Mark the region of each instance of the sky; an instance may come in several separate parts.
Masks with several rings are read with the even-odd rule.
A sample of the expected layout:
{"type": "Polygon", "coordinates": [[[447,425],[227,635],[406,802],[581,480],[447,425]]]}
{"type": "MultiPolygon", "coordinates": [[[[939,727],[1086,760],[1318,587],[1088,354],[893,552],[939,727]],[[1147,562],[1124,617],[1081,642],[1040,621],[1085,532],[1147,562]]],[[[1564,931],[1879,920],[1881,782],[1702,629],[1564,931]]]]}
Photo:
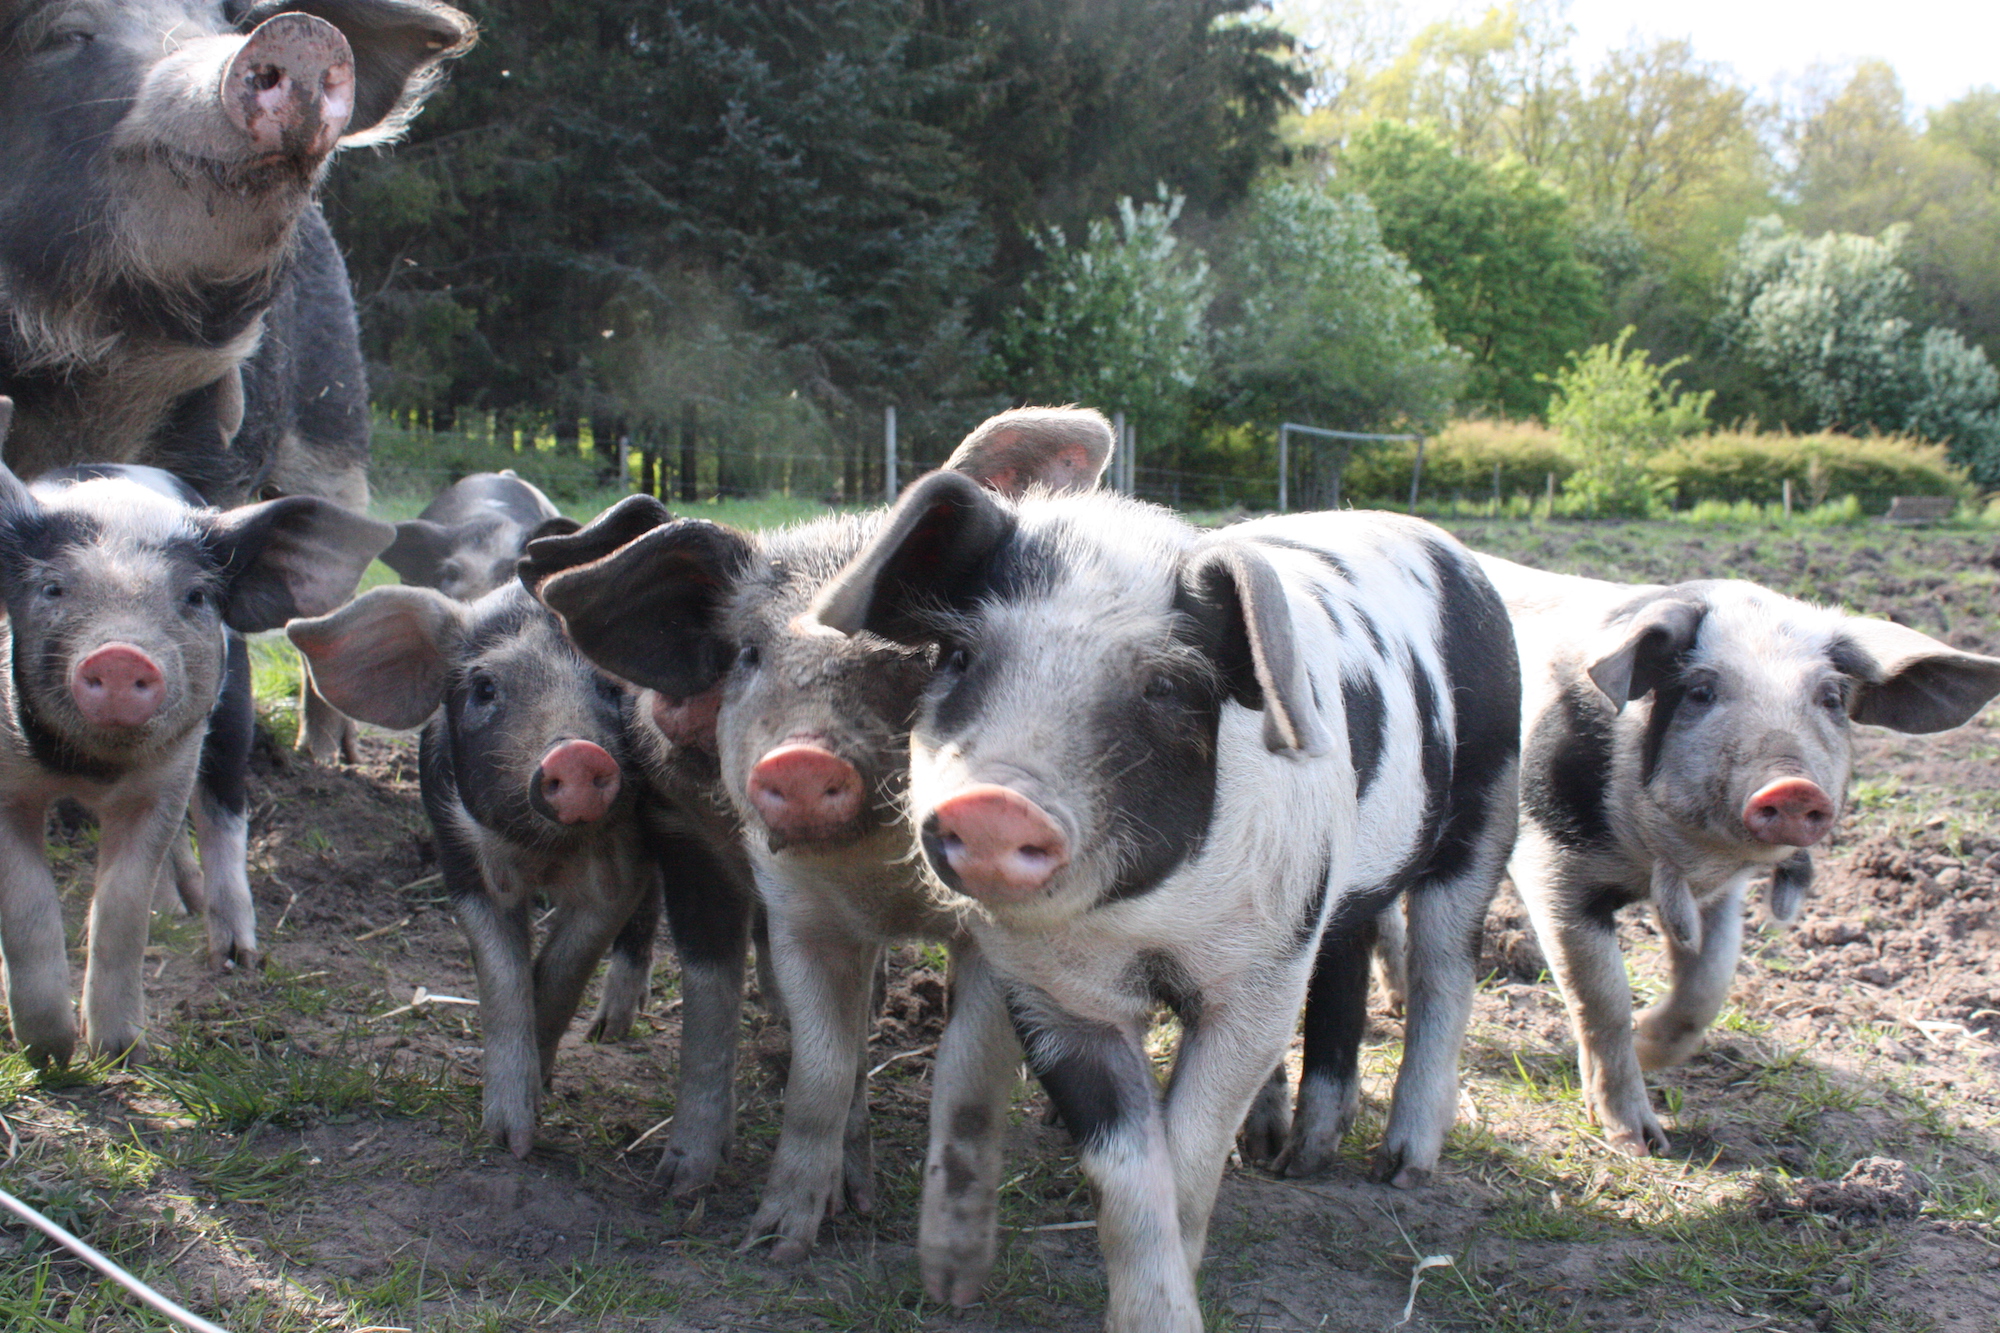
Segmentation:
{"type": "MultiPolygon", "coordinates": [[[[1814,65],[1847,66],[1867,57],[1887,60],[1896,70],[1914,112],[1937,108],[1979,86],[2000,86],[2000,0],[1816,0],[1650,0],[1569,0],[1566,17],[1577,30],[1577,64],[1588,69],[1599,54],[1624,45],[1635,32],[1650,38],[1688,38],[1697,57],[1732,67],[1741,82],[1769,96],[1800,80],[1814,65]]],[[[1499,0],[1397,0],[1405,30],[1412,35],[1427,23],[1449,17],[1474,18],[1499,0]]],[[[1355,0],[1276,0],[1279,13],[1345,8],[1355,0]]]]}

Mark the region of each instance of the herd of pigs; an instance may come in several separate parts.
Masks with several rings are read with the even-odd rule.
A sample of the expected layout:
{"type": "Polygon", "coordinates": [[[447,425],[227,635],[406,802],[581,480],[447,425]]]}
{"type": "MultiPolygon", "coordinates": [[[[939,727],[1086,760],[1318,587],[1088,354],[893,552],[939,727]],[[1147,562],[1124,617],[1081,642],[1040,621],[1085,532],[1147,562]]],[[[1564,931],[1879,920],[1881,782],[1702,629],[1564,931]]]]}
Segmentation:
{"type": "Polygon", "coordinates": [[[1964,724],[2000,690],[2000,660],[1734,581],[1635,587],[1539,572],[1473,553],[1422,520],[1356,511],[1263,518],[1208,532],[1099,485],[1113,432],[1087,408],[1022,408],[990,418],[893,506],[750,535],[631,496],[580,527],[511,473],[462,479],[411,524],[367,519],[366,396],[347,280],[312,193],[337,147],[393,136],[473,29],[433,0],[0,0],[0,588],[8,614],[0,754],[0,940],[13,1036],[37,1061],[67,1061],[79,1043],[61,907],[42,844],[51,803],[77,801],[101,824],[81,1006],[82,1042],[101,1055],[144,1056],[142,957],[154,904],[174,895],[204,916],[213,967],[260,962],[246,858],[246,773],[255,724],[244,635],[283,627],[310,665],[301,743],[332,760],[362,723],[421,729],[421,796],[478,977],[486,1131],[515,1154],[529,1153],[559,1044],[607,953],[592,1038],[622,1038],[645,1003],[662,912],[681,964],[682,1036],[675,1113],[657,1179],[674,1195],[709,1189],[732,1138],[737,1042],[749,956],[792,1037],[781,1135],[747,1241],[801,1259],[832,1209],[873,1206],[865,1058],[886,945],[918,938],[951,951],[950,1019],[937,1047],[919,1227],[923,1283],[938,1300],[973,1302],[994,1263],[1006,1112],[1024,1059],[1072,1136],[1095,1195],[1113,1331],[1199,1330],[1195,1275],[1229,1152],[1297,1176],[1328,1170],[1356,1114],[1366,999],[1376,972],[1406,1012],[1406,1042],[1375,1170],[1395,1187],[1422,1187],[1450,1129],[1485,910],[1511,872],[1569,1006],[1589,1109],[1615,1148],[1640,1155],[1668,1150],[1641,1073],[1689,1058],[1728,995],[1751,883],[1768,876],[1768,913],[1793,918],[1848,786],[1853,722],[1923,733],[1964,724]],[[1635,1016],[1613,920],[1642,900],[1658,915],[1672,973],[1666,997],[1635,1016]],[[1144,1043],[1162,1006],[1181,1022],[1171,1076],[1161,1085],[1144,1043]],[[405,581],[352,597],[377,555],[405,581]],[[1302,1074],[1293,1097],[1285,1056],[1303,1022],[1302,1074]]]}

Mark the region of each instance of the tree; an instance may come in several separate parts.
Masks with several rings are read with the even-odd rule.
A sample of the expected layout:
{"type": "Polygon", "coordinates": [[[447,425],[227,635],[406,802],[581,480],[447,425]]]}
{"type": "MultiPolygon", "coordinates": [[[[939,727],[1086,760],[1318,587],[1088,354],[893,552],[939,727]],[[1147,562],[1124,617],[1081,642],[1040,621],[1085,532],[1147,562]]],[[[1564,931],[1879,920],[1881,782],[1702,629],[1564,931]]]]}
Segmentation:
{"type": "Polygon", "coordinates": [[[1365,198],[1277,182],[1258,190],[1244,228],[1230,247],[1221,277],[1228,305],[1217,335],[1219,388],[1229,417],[1272,424],[1288,419],[1354,430],[1382,430],[1405,426],[1431,427],[1442,420],[1463,377],[1465,357],[1440,336],[1416,276],[1383,242],[1374,209],[1365,198]]]}
{"type": "Polygon", "coordinates": [[[1146,428],[1165,430],[1183,425],[1189,396],[1207,370],[1209,348],[1205,320],[1212,294],[1208,266],[1198,251],[1184,251],[1171,231],[1186,201],[1161,191],[1160,200],[1135,206],[1130,198],[1120,199],[1116,219],[1092,219],[1083,245],[1072,246],[1059,228],[1049,227],[1032,238],[1042,261],[1023,288],[1021,304],[996,338],[1004,372],[1001,378],[1018,396],[1041,402],[1080,402],[1133,415],[1146,428]]]}
{"type": "Polygon", "coordinates": [[[1548,422],[1581,465],[1563,482],[1569,511],[1588,516],[1649,516],[1663,507],[1672,484],[1649,473],[1645,460],[1677,440],[1705,430],[1713,392],[1689,393],[1665,377],[1682,363],[1679,359],[1655,366],[1644,349],[1626,347],[1635,330],[1628,325],[1613,341],[1576,354],[1549,380],[1555,388],[1548,407],[1548,422]]]}
{"type": "Polygon", "coordinates": [[[1441,333],[1471,356],[1466,398],[1477,406],[1521,416],[1534,415],[1546,399],[1536,377],[1553,372],[1568,352],[1583,344],[1602,302],[1596,272],[1577,254],[1575,229],[1565,200],[1519,162],[1494,167],[1455,154],[1429,131],[1380,120],[1360,132],[1338,159],[1338,181],[1369,198],[1380,220],[1382,238],[1423,280],[1441,333]]]}

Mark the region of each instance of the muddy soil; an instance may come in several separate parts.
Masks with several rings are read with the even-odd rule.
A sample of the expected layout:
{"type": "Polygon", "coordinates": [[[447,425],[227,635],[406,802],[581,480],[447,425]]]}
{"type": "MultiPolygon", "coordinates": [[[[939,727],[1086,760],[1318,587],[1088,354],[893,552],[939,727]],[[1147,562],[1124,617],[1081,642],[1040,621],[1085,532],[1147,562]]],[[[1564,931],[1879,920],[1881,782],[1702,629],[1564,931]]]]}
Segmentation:
{"type": "MultiPolygon", "coordinates": [[[[485,1143],[478,1129],[478,1028],[470,958],[444,899],[416,793],[414,741],[373,732],[358,768],[321,770],[266,750],[257,772],[251,861],[270,964],[262,975],[209,976],[194,923],[162,918],[148,958],[159,1076],[104,1070],[76,1082],[0,1081],[7,1189],[56,1202],[135,1267],[230,1329],[1046,1329],[1085,1332],[1100,1325],[1102,1273],[1072,1152],[1025,1084],[1013,1120],[1002,1259],[986,1302],[958,1313],[925,1302],[914,1276],[914,1213],[931,1053],[944,1017],[941,958],[913,947],[895,954],[889,1004],[871,1044],[879,1200],[874,1218],[834,1218],[814,1261],[787,1269],[736,1251],[775,1141],[787,1036],[754,1002],[747,1009],[739,1142],[714,1191],[698,1201],[665,1200],[649,1182],[678,1043],[674,970],[664,938],[651,1008],[628,1041],[565,1044],[537,1149],[523,1162],[485,1143]],[[215,1082],[257,1084],[250,1109],[230,1112],[215,1082]]],[[[1393,1077],[1401,1022],[1385,1009],[1371,1015],[1365,1116],[1334,1173],[1298,1182],[1236,1165],[1224,1180],[1203,1281],[1211,1329],[2000,1330],[2000,821],[1995,820],[2000,708],[1958,732],[1933,738],[1864,737],[1855,802],[1796,927],[1753,926],[1731,1006],[1696,1059],[1655,1079],[1674,1151],[1647,1163],[1618,1158],[1593,1135],[1574,1092],[1574,1044],[1518,901],[1505,889],[1491,916],[1459,1125],[1436,1183],[1408,1193],[1369,1183],[1365,1169],[1393,1077]]],[[[2000,651],[1991,536],[1871,532],[1794,539],[1644,527],[1465,528],[1468,541],[1555,567],[1637,580],[1738,575],[1891,615],[1973,649],[2000,651]]],[[[49,1265],[45,1310],[90,1328],[160,1327],[105,1299],[73,1263],[49,1265]]],[[[92,831],[63,825],[56,839],[72,917],[81,918],[92,831]]],[[[1658,985],[1660,948],[1650,921],[1633,915],[1622,927],[1640,993],[1658,985]]],[[[0,1229],[0,1266],[28,1263],[21,1231],[0,1229]]]]}

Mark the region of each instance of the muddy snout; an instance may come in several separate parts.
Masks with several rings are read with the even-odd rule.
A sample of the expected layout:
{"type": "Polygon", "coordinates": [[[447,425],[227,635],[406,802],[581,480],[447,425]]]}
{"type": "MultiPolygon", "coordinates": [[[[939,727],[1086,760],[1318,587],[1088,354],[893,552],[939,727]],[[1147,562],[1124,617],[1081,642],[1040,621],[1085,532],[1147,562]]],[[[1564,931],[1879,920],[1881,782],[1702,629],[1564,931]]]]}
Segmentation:
{"type": "Polygon", "coordinates": [[[161,707],[166,693],[164,674],[152,657],[133,644],[115,641],[101,645],[78,662],[71,675],[70,688],[74,702],[85,720],[93,726],[135,728],[151,720],[161,707]]]}
{"type": "Polygon", "coordinates": [[[1023,902],[1042,892],[1052,876],[1070,862],[1069,842],[1052,817],[1034,801],[1005,786],[983,785],[967,788],[939,802],[922,824],[923,851],[935,871],[948,886],[977,900],[1005,903],[1023,902]]]}
{"type": "Polygon", "coordinates": [[[862,814],[865,792],[861,776],[852,764],[817,743],[796,740],[786,742],[766,753],[751,770],[747,787],[748,799],[775,839],[790,844],[830,838],[851,825],[862,814]]]}
{"type": "Polygon", "coordinates": [[[355,73],[353,53],[344,35],[329,22],[306,14],[288,13],[273,17],[254,30],[225,68],[221,88],[223,107],[230,121],[262,152],[304,159],[322,158],[331,153],[348,124],[355,108],[355,73]]]}
{"type": "Polygon", "coordinates": [[[587,740],[569,739],[558,742],[544,756],[531,783],[530,802],[537,812],[564,825],[599,822],[609,813],[622,788],[619,762],[601,747],[587,740]]]}
{"type": "Polygon", "coordinates": [[[1743,810],[1743,822],[1758,842],[1774,845],[1806,847],[1817,842],[1832,828],[1835,815],[1834,803],[1824,790],[1807,778],[1787,777],[1771,782],[1750,796],[1743,810]]]}

